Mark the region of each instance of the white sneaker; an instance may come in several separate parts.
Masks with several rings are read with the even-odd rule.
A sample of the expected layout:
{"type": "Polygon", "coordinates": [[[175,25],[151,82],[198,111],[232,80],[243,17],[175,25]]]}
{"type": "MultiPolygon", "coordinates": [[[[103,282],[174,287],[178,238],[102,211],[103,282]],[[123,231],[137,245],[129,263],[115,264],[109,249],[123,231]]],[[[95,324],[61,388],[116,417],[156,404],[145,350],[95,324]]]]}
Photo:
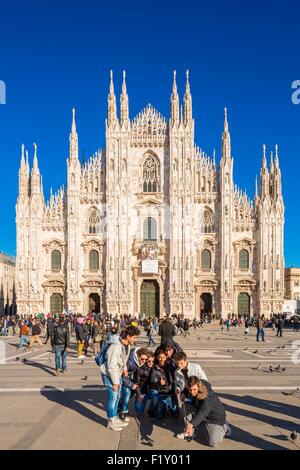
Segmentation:
{"type": "Polygon", "coordinates": [[[230,438],[232,434],[232,430],[229,424],[226,422],[224,425],[225,432],[225,436],[223,437],[227,438],[230,438]]]}
{"type": "Polygon", "coordinates": [[[107,426],[108,429],[115,431],[122,431],[123,428],[117,423],[115,421],[109,420],[107,426]]]}
{"type": "Polygon", "coordinates": [[[184,432],[182,433],[176,434],[176,438],[180,439],[184,439],[185,437],[185,433],[184,432]]]}
{"type": "Polygon", "coordinates": [[[180,433],[176,435],[176,438],[180,439],[184,440],[182,439],[186,439],[188,438],[192,440],[195,436],[195,433],[191,435],[187,434],[183,432],[184,433],[180,433]]]}
{"type": "Polygon", "coordinates": [[[128,426],[129,422],[124,420],[124,421],[118,418],[115,418],[115,420],[119,426],[125,427],[128,426]]]}
{"type": "Polygon", "coordinates": [[[84,359],[86,357],[83,355],[79,356],[78,355],[78,359],[84,359]]]}

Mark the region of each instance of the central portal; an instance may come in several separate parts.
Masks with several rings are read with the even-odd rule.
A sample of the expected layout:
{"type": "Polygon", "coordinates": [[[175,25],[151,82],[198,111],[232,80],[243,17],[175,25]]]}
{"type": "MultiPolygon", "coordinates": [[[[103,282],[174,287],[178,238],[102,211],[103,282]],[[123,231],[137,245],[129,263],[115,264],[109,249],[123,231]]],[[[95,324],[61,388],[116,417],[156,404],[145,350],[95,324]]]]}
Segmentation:
{"type": "Polygon", "coordinates": [[[203,293],[200,298],[200,315],[202,319],[203,319],[207,316],[212,313],[212,295],[209,293],[203,293]]]}
{"type": "Polygon", "coordinates": [[[140,294],[141,296],[141,303],[140,301],[141,308],[140,315],[146,318],[150,318],[159,317],[159,286],[156,280],[146,280],[142,282],[140,294]]]}
{"type": "Polygon", "coordinates": [[[100,313],[100,298],[99,294],[95,293],[91,293],[89,296],[89,312],[92,313],[96,313],[96,314],[100,313]]]}

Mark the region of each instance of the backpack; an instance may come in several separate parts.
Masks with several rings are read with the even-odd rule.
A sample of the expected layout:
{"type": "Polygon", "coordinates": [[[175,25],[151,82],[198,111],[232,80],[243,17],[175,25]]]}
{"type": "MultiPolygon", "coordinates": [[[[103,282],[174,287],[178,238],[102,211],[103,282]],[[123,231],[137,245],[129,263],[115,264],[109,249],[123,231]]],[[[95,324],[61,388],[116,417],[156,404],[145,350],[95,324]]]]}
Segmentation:
{"type": "Polygon", "coordinates": [[[99,352],[95,358],[95,361],[96,363],[99,367],[105,363],[106,355],[106,354],[111,343],[106,343],[102,348],[100,352],[100,354],[99,352]]]}

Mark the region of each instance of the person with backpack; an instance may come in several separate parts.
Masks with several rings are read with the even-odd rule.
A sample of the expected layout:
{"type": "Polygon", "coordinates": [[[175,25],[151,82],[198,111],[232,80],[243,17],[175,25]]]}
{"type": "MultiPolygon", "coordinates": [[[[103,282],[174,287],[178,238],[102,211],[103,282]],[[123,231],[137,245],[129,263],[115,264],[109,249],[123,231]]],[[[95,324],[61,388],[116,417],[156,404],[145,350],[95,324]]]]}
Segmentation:
{"type": "Polygon", "coordinates": [[[93,322],[92,327],[91,333],[93,348],[94,357],[96,357],[100,352],[102,343],[103,343],[104,334],[104,330],[101,326],[99,321],[95,319],[93,322]]]}
{"type": "Polygon", "coordinates": [[[103,384],[106,390],[107,396],[107,407],[108,429],[115,431],[121,431],[123,427],[128,425],[128,421],[122,421],[118,416],[118,408],[120,399],[123,377],[128,377],[127,364],[130,352],[130,347],[134,345],[140,332],[137,327],[129,326],[119,336],[115,335],[112,335],[110,343],[103,347],[100,356],[102,355],[103,359],[99,358],[100,372],[101,370],[103,384]]]}

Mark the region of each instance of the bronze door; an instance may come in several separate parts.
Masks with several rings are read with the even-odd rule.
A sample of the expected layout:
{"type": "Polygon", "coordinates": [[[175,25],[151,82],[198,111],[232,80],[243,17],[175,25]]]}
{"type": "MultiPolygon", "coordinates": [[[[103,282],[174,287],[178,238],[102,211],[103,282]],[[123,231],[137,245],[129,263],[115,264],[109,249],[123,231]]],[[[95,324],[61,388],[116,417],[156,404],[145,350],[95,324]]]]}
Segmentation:
{"type": "Polygon", "coordinates": [[[141,309],[140,314],[145,316],[147,318],[159,317],[159,287],[156,281],[143,281],[141,288],[141,309]]]}

